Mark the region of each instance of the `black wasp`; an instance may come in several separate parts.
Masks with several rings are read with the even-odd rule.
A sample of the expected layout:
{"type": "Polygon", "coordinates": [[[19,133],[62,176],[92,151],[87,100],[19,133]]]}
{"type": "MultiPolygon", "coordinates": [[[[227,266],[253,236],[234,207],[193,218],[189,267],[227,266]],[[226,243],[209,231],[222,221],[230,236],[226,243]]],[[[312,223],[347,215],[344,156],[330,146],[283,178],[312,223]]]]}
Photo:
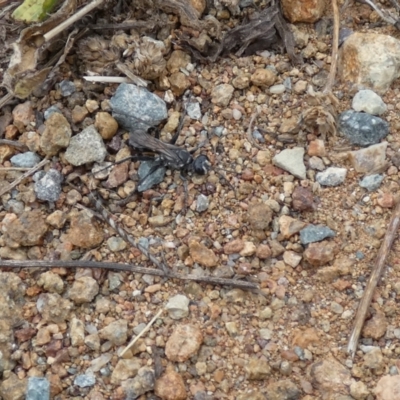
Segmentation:
{"type": "Polygon", "coordinates": [[[158,170],[168,168],[181,171],[182,173],[193,172],[200,175],[204,175],[210,170],[211,166],[209,158],[205,155],[200,155],[194,158],[192,155],[197,149],[188,151],[179,147],[174,144],[178,137],[179,131],[175,134],[170,143],[163,142],[158,137],[152,136],[144,130],[139,129],[129,134],[129,145],[133,147],[139,154],[132,156],[132,159],[140,161],[152,161],[152,165],[145,175],[140,178],[138,185],[138,191],[142,191],[150,186],[146,183],[156,174],[158,170]],[[147,151],[151,154],[146,155],[147,151]]]}

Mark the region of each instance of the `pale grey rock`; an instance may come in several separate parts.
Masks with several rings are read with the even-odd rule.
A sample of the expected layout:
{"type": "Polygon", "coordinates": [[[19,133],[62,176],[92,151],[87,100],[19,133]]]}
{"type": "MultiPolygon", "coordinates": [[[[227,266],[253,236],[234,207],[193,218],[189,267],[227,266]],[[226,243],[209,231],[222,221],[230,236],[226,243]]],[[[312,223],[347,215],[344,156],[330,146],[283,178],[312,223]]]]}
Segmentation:
{"type": "Polygon", "coordinates": [[[282,151],[278,154],[272,159],[273,164],[286,171],[290,173],[296,177],[302,179],[306,179],[306,168],[303,161],[304,153],[304,147],[296,147],[292,149],[286,149],[282,151]]]}

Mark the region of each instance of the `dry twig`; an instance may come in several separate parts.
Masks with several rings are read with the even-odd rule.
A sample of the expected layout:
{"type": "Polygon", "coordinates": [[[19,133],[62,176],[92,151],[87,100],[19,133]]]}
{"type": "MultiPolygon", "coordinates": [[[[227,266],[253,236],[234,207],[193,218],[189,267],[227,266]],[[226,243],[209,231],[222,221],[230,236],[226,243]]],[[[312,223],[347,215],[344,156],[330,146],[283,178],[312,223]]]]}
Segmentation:
{"type": "Polygon", "coordinates": [[[0,190],[0,196],[4,195],[6,193],[16,186],[26,178],[33,174],[38,170],[42,168],[43,166],[49,162],[48,157],[44,159],[38,164],[34,167],[18,178],[8,186],[2,190],[0,190]]]}
{"type": "Polygon", "coordinates": [[[139,338],[143,336],[150,328],[153,325],[157,318],[159,318],[162,313],[164,310],[163,308],[158,311],[158,312],[146,326],[127,346],[120,354],[119,356],[122,357],[126,352],[127,351],[137,342],[139,338]]]}
{"type": "Polygon", "coordinates": [[[67,268],[101,268],[111,270],[128,271],[128,272],[152,275],[182,280],[193,281],[209,284],[235,287],[245,290],[257,290],[259,289],[257,285],[247,281],[206,276],[188,275],[184,275],[170,271],[167,275],[163,270],[136,266],[128,264],[105,262],[83,261],[50,261],[42,260],[38,261],[34,260],[23,261],[15,260],[0,260],[0,268],[54,268],[58,267],[67,268]]]}
{"type": "Polygon", "coordinates": [[[360,303],[356,315],[352,333],[350,337],[347,349],[348,352],[353,358],[355,353],[361,332],[372,298],[374,290],[378,283],[383,271],[384,265],[394,240],[396,232],[400,224],[400,201],[393,212],[382,244],[376,259],[374,267],[360,303]]]}
{"type": "Polygon", "coordinates": [[[339,11],[338,7],[337,0],[332,0],[332,5],[334,20],[332,47],[332,51],[331,62],[330,72],[325,86],[322,92],[326,94],[332,91],[332,88],[334,84],[336,74],[337,66],[338,55],[339,39],[339,30],[340,20],[339,11]]]}

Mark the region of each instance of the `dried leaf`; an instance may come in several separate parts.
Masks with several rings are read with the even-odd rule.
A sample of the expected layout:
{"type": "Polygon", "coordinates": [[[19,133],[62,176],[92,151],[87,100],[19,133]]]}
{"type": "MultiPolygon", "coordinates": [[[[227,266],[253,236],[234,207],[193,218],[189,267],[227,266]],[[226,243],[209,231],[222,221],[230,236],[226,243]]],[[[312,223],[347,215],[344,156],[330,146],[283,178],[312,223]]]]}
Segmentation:
{"type": "Polygon", "coordinates": [[[8,91],[17,97],[23,99],[28,97],[32,93],[34,89],[43,84],[51,70],[51,67],[42,68],[38,65],[45,51],[47,50],[51,43],[46,43],[43,37],[43,35],[51,30],[63,21],[76,10],[76,0],[66,0],[60,9],[47,20],[45,22],[27,28],[22,31],[18,40],[13,45],[14,52],[10,60],[9,66],[4,75],[2,85],[6,87],[8,91]]]}
{"type": "Polygon", "coordinates": [[[249,22],[236,27],[227,32],[219,45],[213,44],[207,47],[207,52],[202,51],[197,45],[195,41],[182,36],[180,38],[180,44],[186,49],[191,52],[194,57],[202,61],[208,61],[215,62],[221,55],[234,52],[237,56],[254,54],[258,50],[268,49],[275,44],[281,39],[293,63],[297,64],[302,63],[301,57],[295,54],[294,47],[294,37],[282,15],[278,5],[274,3],[259,13],[255,13],[253,17],[249,22]]]}

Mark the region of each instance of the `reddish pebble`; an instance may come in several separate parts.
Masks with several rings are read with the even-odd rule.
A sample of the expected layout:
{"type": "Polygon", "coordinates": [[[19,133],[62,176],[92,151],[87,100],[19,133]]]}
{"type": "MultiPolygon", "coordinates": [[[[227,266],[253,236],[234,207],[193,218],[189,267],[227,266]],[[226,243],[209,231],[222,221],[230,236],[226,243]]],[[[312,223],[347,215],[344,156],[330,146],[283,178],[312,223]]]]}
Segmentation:
{"type": "Polygon", "coordinates": [[[295,362],[293,361],[298,361],[299,359],[298,355],[292,350],[285,350],[281,352],[281,356],[284,360],[295,362]]]}
{"type": "Polygon", "coordinates": [[[257,248],[256,252],[256,256],[261,259],[266,259],[272,256],[272,252],[269,246],[265,244],[260,244],[257,248]]]}
{"type": "Polygon", "coordinates": [[[319,139],[318,139],[311,141],[309,144],[308,150],[307,152],[309,156],[313,156],[322,157],[326,156],[326,152],[325,148],[324,141],[319,139]]]}
{"type": "Polygon", "coordinates": [[[378,196],[377,203],[383,208],[391,208],[393,207],[395,202],[394,199],[393,195],[389,193],[383,193],[383,194],[378,196]]]}
{"type": "Polygon", "coordinates": [[[249,169],[245,169],[242,174],[241,177],[242,179],[246,181],[250,181],[253,180],[254,176],[254,175],[253,171],[249,169]]]}

